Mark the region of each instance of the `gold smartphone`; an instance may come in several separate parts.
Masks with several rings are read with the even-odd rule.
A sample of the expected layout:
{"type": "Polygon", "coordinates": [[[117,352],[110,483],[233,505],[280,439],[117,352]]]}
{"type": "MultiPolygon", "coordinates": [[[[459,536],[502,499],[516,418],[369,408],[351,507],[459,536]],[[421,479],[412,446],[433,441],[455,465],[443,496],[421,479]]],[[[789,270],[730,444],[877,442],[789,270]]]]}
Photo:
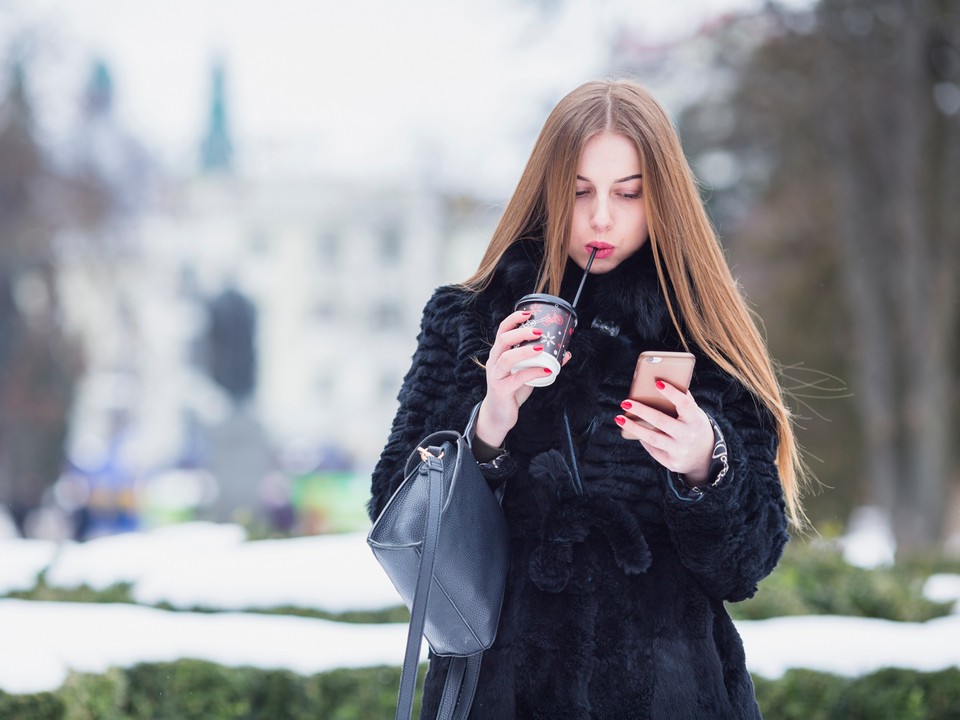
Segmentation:
{"type": "MultiPolygon", "coordinates": [[[[656,389],[655,383],[658,379],[669,383],[685,393],[691,381],[696,359],[693,354],[685,352],[653,351],[644,351],[638,357],[631,385],[629,398],[654,408],[673,417],[678,416],[675,406],[656,389]]],[[[649,428],[649,424],[626,410],[625,415],[649,428]]]]}

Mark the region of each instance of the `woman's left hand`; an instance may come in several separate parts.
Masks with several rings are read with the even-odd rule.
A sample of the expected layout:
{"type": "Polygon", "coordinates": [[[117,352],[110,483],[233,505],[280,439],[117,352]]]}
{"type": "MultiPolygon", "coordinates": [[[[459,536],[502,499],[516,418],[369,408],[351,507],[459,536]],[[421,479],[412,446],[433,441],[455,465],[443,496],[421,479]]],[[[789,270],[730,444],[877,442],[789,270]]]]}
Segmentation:
{"type": "Polygon", "coordinates": [[[625,415],[618,415],[615,419],[623,430],[623,435],[637,439],[656,461],[668,469],[685,476],[685,480],[692,485],[706,484],[713,451],[714,439],[712,427],[706,414],[698,405],[689,391],[683,392],[668,383],[657,381],[657,389],[676,407],[678,416],[674,418],[652,407],[634,400],[626,399],[620,404],[624,410],[649,423],[651,427],[647,427],[625,415]]]}

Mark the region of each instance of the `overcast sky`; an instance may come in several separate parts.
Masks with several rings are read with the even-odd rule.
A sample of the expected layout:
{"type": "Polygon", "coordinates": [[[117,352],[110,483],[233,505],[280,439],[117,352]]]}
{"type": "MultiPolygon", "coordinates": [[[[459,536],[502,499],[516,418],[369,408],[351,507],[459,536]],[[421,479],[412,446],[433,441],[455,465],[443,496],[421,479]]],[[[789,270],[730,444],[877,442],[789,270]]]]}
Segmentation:
{"type": "Polygon", "coordinates": [[[94,57],[108,61],[114,75],[118,117],[164,164],[182,171],[194,162],[208,112],[211,64],[219,56],[226,64],[230,117],[234,139],[248,168],[296,164],[300,170],[394,175],[406,172],[430,152],[444,168],[473,175],[476,186],[498,185],[503,174],[515,175],[550,104],[582,81],[603,75],[608,69],[605,40],[623,26],[650,44],[691,33],[709,17],[725,11],[756,8],[762,0],[687,0],[675,4],[655,0],[612,0],[564,3],[548,0],[350,0],[21,0],[0,0],[0,42],[9,48],[14,37],[27,54],[39,117],[54,137],[72,122],[72,113],[94,57]]]}

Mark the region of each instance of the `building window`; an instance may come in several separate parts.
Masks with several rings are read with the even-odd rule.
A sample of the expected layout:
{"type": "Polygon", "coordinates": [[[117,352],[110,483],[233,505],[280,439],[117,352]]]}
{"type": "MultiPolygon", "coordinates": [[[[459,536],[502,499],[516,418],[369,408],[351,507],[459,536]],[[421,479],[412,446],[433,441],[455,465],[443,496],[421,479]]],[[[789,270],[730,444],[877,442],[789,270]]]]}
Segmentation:
{"type": "Polygon", "coordinates": [[[380,254],[382,258],[387,261],[394,261],[400,259],[401,249],[401,239],[400,234],[396,228],[391,225],[383,229],[380,235],[380,254]]]}
{"type": "Polygon", "coordinates": [[[378,398],[388,398],[392,399],[396,398],[400,389],[402,382],[402,377],[395,372],[389,371],[383,371],[380,376],[378,398]]]}
{"type": "Polygon", "coordinates": [[[397,303],[384,300],[377,303],[373,309],[373,324],[378,329],[396,328],[401,324],[402,318],[401,309],[397,303]]]}
{"type": "Polygon", "coordinates": [[[341,253],[341,249],[342,239],[338,233],[328,229],[323,229],[319,235],[318,248],[321,264],[331,265],[337,262],[341,253]]]}
{"type": "Polygon", "coordinates": [[[314,305],[313,312],[314,319],[321,321],[331,321],[337,318],[337,308],[335,303],[329,300],[321,300],[314,305]]]}
{"type": "Polygon", "coordinates": [[[252,254],[262,256],[267,254],[268,246],[269,244],[267,234],[262,230],[258,230],[251,232],[248,238],[248,245],[249,249],[252,254]]]}

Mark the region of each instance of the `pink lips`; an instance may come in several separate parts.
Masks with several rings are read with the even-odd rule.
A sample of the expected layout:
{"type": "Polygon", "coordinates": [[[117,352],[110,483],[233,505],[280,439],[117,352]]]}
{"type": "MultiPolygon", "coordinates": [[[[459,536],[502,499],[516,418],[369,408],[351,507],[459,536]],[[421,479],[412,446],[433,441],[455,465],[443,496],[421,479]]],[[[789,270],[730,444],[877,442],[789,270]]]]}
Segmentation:
{"type": "Polygon", "coordinates": [[[602,259],[607,257],[612,254],[615,248],[610,244],[602,242],[592,242],[585,246],[588,252],[592,252],[595,247],[597,250],[596,259],[602,259]]]}

